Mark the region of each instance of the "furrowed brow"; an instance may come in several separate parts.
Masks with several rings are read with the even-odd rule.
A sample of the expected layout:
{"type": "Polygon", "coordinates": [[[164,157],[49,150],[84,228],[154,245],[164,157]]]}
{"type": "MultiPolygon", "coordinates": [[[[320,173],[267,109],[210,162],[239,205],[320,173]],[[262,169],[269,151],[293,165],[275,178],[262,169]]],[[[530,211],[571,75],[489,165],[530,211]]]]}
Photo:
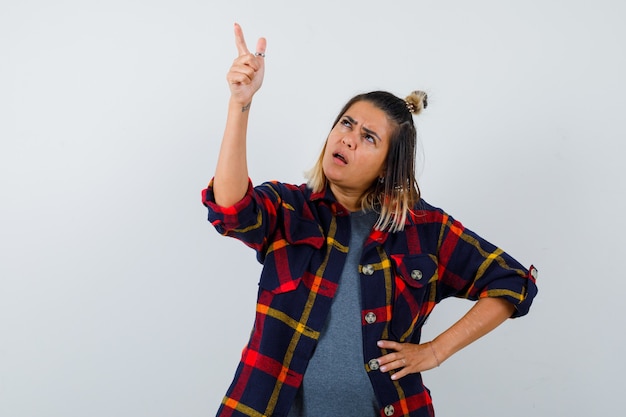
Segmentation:
{"type": "Polygon", "coordinates": [[[372,130],[365,127],[362,127],[363,130],[368,134],[373,136],[377,138],[377,140],[381,141],[381,139],[377,133],[372,130]]]}
{"type": "Polygon", "coordinates": [[[347,115],[345,115],[345,118],[349,120],[348,121],[352,124],[356,124],[356,120],[355,120],[351,117],[347,115]]]}

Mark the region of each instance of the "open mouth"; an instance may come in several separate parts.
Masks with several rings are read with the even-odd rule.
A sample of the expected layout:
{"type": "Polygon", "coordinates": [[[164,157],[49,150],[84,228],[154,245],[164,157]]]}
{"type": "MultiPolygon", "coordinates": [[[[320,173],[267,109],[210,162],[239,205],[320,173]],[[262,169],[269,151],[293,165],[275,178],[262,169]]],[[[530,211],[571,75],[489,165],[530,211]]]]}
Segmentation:
{"type": "Polygon", "coordinates": [[[344,164],[347,164],[347,161],[344,156],[340,153],[334,153],[333,156],[336,159],[340,161],[344,164]]]}

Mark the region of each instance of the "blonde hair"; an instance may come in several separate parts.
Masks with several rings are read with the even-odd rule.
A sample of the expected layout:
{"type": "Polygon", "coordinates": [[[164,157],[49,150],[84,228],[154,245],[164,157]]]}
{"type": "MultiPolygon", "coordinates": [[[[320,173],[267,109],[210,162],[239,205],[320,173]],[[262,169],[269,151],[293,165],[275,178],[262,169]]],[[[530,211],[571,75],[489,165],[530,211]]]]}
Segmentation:
{"type": "MultiPolygon", "coordinates": [[[[381,91],[375,91],[367,93],[360,94],[349,100],[340,112],[333,124],[333,128],[350,107],[357,102],[366,101],[384,111],[395,127],[391,135],[384,176],[372,183],[362,196],[360,203],[363,210],[375,210],[380,214],[374,227],[378,230],[394,232],[403,230],[408,217],[412,209],[420,199],[420,192],[415,176],[416,138],[416,131],[412,115],[420,114],[427,106],[427,94],[422,91],[414,91],[403,100],[389,92],[381,91]]],[[[315,165],[305,173],[308,187],[314,192],[321,192],[328,184],[328,180],[324,174],[322,162],[326,147],[325,143],[315,165]]]]}

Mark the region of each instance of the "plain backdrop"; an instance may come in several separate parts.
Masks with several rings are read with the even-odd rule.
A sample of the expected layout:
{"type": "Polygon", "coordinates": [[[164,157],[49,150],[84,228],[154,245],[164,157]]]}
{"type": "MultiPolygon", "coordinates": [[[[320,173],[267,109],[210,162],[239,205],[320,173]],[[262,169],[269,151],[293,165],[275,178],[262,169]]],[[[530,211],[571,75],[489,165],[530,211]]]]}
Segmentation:
{"type": "MultiPolygon", "coordinates": [[[[2,0],[0,10],[0,417],[197,417],[214,415],[233,375],[252,325],[259,270],[254,252],[235,240],[221,237],[208,222],[199,195],[212,176],[224,124],[229,91],[224,77],[236,53],[232,31],[233,21],[241,24],[251,49],[260,35],[268,39],[265,83],[253,102],[249,133],[249,167],[254,184],[271,179],[299,183],[316,158],[336,113],[353,94],[380,88],[403,97],[415,88],[429,92],[429,107],[417,120],[421,144],[419,179],[424,198],[516,257],[521,263],[538,267],[540,292],[528,317],[512,320],[423,376],[433,394],[437,416],[615,416],[623,413],[623,376],[626,372],[625,291],[625,192],[626,30],[623,23],[626,7],[622,1],[485,1],[289,1],[93,0],[2,0]]],[[[425,328],[424,341],[436,336],[472,306],[468,301],[446,300],[437,307],[425,328]]]]}

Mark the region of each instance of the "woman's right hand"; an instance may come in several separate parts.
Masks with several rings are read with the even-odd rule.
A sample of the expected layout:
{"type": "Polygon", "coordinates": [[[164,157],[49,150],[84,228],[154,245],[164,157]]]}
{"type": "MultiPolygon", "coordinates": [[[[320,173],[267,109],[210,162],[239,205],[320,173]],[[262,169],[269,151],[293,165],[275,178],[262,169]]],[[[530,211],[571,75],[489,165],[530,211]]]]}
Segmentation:
{"type": "Polygon", "coordinates": [[[239,24],[235,23],[234,28],[235,40],[238,52],[238,56],[234,61],[230,69],[227,74],[227,79],[231,93],[231,99],[238,103],[243,108],[250,104],[254,95],[262,85],[265,67],[264,56],[266,48],[266,38],[260,38],[257,42],[255,53],[251,53],[247,48],[242,29],[239,24]]]}

